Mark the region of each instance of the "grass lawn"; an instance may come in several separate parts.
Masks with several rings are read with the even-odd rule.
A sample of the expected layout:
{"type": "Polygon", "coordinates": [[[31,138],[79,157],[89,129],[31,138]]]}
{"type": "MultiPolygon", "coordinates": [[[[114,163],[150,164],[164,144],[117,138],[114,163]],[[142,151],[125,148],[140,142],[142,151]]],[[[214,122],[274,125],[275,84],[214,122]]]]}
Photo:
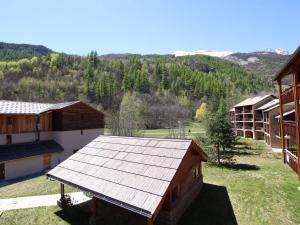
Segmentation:
{"type": "MultiPolygon", "coordinates": [[[[187,138],[192,138],[198,135],[204,135],[205,133],[204,125],[200,123],[198,123],[191,121],[187,121],[187,122],[185,125],[185,131],[187,135],[187,138]],[[190,129],[190,133],[189,131],[190,129]]],[[[142,131],[142,135],[146,137],[154,137],[165,138],[169,137],[170,133],[170,129],[148,129],[142,131]]]]}
{"type": "Polygon", "coordinates": [[[0,218],[0,224],[15,225],[65,225],[69,224],[76,225],[83,225],[88,224],[88,215],[82,211],[77,209],[78,208],[73,207],[72,212],[67,212],[63,210],[57,206],[51,207],[42,207],[27,209],[14,210],[10,211],[5,211],[0,218]]]}
{"type": "MultiPolygon", "coordinates": [[[[58,182],[47,179],[45,175],[41,175],[36,177],[35,177],[22,181],[21,180],[18,182],[14,182],[8,185],[1,187],[0,188],[0,199],[3,198],[9,198],[18,197],[29,196],[38,195],[55,194],[60,193],[60,186],[58,182]]],[[[68,192],[79,191],[76,189],[74,189],[68,186],[65,187],[66,192],[68,192]]]]}

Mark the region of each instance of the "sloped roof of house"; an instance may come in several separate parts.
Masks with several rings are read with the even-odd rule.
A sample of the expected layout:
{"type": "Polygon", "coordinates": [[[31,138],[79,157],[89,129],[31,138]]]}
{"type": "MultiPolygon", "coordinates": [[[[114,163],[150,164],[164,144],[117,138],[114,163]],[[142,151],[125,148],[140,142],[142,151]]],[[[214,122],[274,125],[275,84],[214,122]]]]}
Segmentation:
{"type": "Polygon", "coordinates": [[[30,102],[12,101],[0,100],[0,114],[38,114],[42,111],[48,108],[54,104],[30,102]]]}
{"type": "Polygon", "coordinates": [[[275,81],[279,79],[285,75],[290,74],[291,72],[292,67],[296,62],[297,64],[297,59],[298,61],[298,65],[300,62],[299,63],[300,53],[300,45],[291,56],[289,59],[275,76],[273,80],[275,81]]]}
{"type": "Polygon", "coordinates": [[[18,114],[37,115],[46,112],[54,110],[58,110],[75,104],[80,102],[81,101],[77,101],[58,103],[55,104],[45,103],[28,102],[14,101],[0,100],[0,114],[18,114]]]}
{"type": "Polygon", "coordinates": [[[239,103],[234,106],[235,107],[247,106],[254,105],[267,98],[271,96],[274,98],[277,98],[273,95],[265,95],[261,96],[257,96],[248,98],[245,100],[239,103]]]}
{"type": "Polygon", "coordinates": [[[60,152],[64,150],[58,143],[53,140],[47,140],[43,141],[12,144],[6,145],[0,145],[0,161],[4,161],[17,159],[45,154],[57,152],[60,152]]]}
{"type": "Polygon", "coordinates": [[[269,102],[263,105],[257,109],[255,110],[265,110],[275,105],[279,104],[279,99],[274,99],[269,102]]]}
{"type": "Polygon", "coordinates": [[[63,183],[69,184],[89,193],[94,196],[103,200],[150,218],[154,214],[182,161],[188,151],[196,150],[205,161],[207,158],[206,154],[192,140],[180,139],[168,139],[146,138],[131,137],[109,136],[100,136],[63,162],[47,173],[46,175],[63,183]]]}
{"type": "Polygon", "coordinates": [[[263,112],[267,112],[279,107],[281,105],[278,104],[277,104],[273,105],[273,106],[268,108],[263,111],[263,112]]]}
{"type": "MultiPolygon", "coordinates": [[[[291,114],[295,112],[295,109],[293,109],[288,111],[284,113],[283,112],[283,117],[291,114]]],[[[274,117],[277,118],[277,119],[281,117],[280,114],[274,117]]]]}

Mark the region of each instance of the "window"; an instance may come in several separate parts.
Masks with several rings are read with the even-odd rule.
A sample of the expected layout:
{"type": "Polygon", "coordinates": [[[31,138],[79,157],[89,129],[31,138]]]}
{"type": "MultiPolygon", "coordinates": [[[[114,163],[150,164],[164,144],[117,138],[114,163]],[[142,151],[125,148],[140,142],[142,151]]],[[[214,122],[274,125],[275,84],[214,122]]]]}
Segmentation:
{"type": "Polygon", "coordinates": [[[44,155],[43,158],[43,166],[44,170],[47,170],[51,168],[51,154],[46,154],[48,155],[44,155]]]}
{"type": "Polygon", "coordinates": [[[7,118],[7,125],[12,125],[12,118],[13,117],[9,116],[7,118]]]}
{"type": "Polygon", "coordinates": [[[36,132],[35,135],[35,139],[36,141],[40,141],[40,132],[36,132]]]}
{"type": "Polygon", "coordinates": [[[36,119],[36,123],[37,125],[40,124],[40,119],[39,115],[36,119]]]}
{"type": "Polygon", "coordinates": [[[12,135],[6,135],[6,144],[12,144],[12,135]]]}

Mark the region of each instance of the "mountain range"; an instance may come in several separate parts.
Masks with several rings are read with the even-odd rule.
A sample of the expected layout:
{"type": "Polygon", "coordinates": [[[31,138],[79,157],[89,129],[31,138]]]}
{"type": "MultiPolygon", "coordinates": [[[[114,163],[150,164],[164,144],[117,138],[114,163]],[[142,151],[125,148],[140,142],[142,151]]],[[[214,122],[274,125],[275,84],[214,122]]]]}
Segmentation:
{"type": "MultiPolygon", "coordinates": [[[[267,49],[264,51],[259,51],[247,53],[243,53],[230,51],[214,51],[208,50],[186,51],[175,51],[169,55],[177,57],[191,55],[206,55],[221,58],[238,64],[246,70],[246,71],[262,76],[272,77],[288,59],[290,55],[286,50],[280,49],[267,49]]],[[[41,45],[19,44],[8,43],[0,42],[0,61],[4,61],[17,60],[24,58],[31,58],[34,56],[45,56],[49,54],[54,53],[54,51],[46,47],[41,45]]],[[[137,55],[135,54],[128,53],[126,54],[109,54],[103,55],[100,57],[111,58],[118,58],[127,57],[131,55],[137,55]]],[[[145,54],[144,57],[148,57],[145,54]]],[[[152,55],[148,55],[151,57],[152,55]]]]}

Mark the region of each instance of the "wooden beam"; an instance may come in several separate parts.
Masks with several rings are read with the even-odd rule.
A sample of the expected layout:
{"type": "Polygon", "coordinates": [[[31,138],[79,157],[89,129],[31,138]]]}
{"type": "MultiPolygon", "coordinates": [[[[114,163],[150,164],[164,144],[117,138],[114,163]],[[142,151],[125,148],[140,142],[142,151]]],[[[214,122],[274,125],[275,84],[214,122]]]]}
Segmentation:
{"type": "Polygon", "coordinates": [[[300,123],[299,104],[299,97],[297,91],[298,78],[296,69],[294,69],[293,76],[293,81],[294,99],[295,109],[296,133],[297,152],[298,154],[298,169],[297,167],[298,175],[299,180],[300,178],[300,169],[299,160],[300,154],[299,156],[300,148],[300,126],[299,128],[300,123]]]}
{"type": "Polygon", "coordinates": [[[148,218],[147,221],[147,225],[154,225],[152,218],[148,218]]]}
{"type": "Polygon", "coordinates": [[[283,109],[282,96],[282,92],[281,79],[278,79],[277,82],[278,82],[279,92],[280,111],[280,121],[281,137],[282,153],[283,160],[284,164],[286,162],[285,147],[285,142],[284,135],[285,137],[283,126],[283,119],[284,121],[283,114],[283,109]]]}
{"type": "Polygon", "coordinates": [[[64,198],[64,184],[62,183],[60,183],[61,199],[62,201],[64,198]]]}
{"type": "Polygon", "coordinates": [[[92,210],[92,215],[96,216],[98,207],[98,199],[96,197],[92,197],[92,208],[91,212],[92,210]]]}

